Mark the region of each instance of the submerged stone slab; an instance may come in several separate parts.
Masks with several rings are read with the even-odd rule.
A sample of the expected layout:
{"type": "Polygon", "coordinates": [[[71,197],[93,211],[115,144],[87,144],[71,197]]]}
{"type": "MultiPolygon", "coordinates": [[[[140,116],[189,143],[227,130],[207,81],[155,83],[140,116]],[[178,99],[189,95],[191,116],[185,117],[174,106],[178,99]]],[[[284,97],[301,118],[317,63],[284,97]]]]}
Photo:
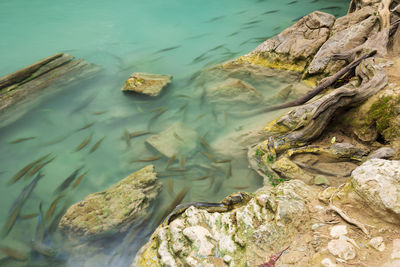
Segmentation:
{"type": "Polygon", "coordinates": [[[162,75],[134,72],[128,79],[125,83],[124,88],[123,86],[122,91],[132,91],[137,93],[144,94],[151,96],[158,96],[161,92],[164,87],[171,82],[172,76],[168,75],[162,75]]]}
{"type": "Polygon", "coordinates": [[[232,104],[233,103],[256,104],[260,103],[263,98],[262,94],[255,89],[252,85],[246,82],[239,79],[233,78],[229,78],[224,81],[211,86],[206,89],[207,96],[211,102],[223,102],[232,104]]]}
{"type": "Polygon", "coordinates": [[[162,132],[147,139],[146,142],[152,146],[161,153],[167,157],[178,156],[185,156],[187,157],[191,154],[195,152],[199,142],[199,138],[198,133],[191,128],[180,122],[178,122],[173,124],[168,128],[162,132]]]}
{"type": "Polygon", "coordinates": [[[158,194],[161,188],[161,184],[157,179],[153,165],[148,165],[142,169],[131,174],[116,184],[104,191],[88,195],[85,199],[71,206],[62,218],[59,225],[62,232],[72,239],[87,239],[104,237],[119,232],[123,232],[127,230],[131,224],[138,218],[145,215],[152,201],[158,194]]]}

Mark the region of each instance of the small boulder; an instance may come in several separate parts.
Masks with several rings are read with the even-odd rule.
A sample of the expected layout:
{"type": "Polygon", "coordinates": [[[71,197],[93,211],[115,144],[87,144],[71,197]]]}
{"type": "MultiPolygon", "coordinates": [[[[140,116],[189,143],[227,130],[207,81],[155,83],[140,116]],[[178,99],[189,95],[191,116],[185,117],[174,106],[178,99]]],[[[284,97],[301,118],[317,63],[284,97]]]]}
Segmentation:
{"type": "Polygon", "coordinates": [[[146,142],[168,158],[170,158],[173,156],[183,156],[188,157],[196,151],[197,146],[199,142],[199,136],[197,132],[191,128],[180,122],[178,122],[173,124],[168,128],[162,132],[147,139],[146,142]]]}
{"type": "Polygon", "coordinates": [[[253,104],[257,104],[261,102],[263,98],[262,94],[255,89],[252,85],[246,82],[239,79],[233,78],[229,78],[222,82],[218,83],[211,87],[207,88],[206,93],[209,98],[211,102],[223,102],[230,103],[234,102],[236,103],[253,104]]]}
{"type": "Polygon", "coordinates": [[[381,237],[374,237],[376,238],[372,238],[369,242],[369,245],[375,249],[381,252],[385,250],[385,243],[383,242],[383,238],[381,237]]]}
{"type": "Polygon", "coordinates": [[[161,92],[164,87],[171,82],[172,76],[168,75],[151,74],[135,72],[128,79],[125,83],[124,88],[123,86],[122,91],[133,91],[137,93],[144,94],[151,96],[158,96],[161,92]]]}
{"type": "Polygon", "coordinates": [[[104,237],[111,235],[117,232],[125,232],[135,220],[145,215],[152,201],[158,194],[161,188],[161,184],[157,179],[153,165],[148,165],[142,169],[129,175],[129,176],[104,191],[88,195],[85,199],[71,206],[62,218],[59,225],[60,229],[71,239],[88,239],[104,237]]]}
{"type": "Polygon", "coordinates": [[[391,147],[382,147],[371,153],[368,157],[370,159],[389,159],[395,156],[395,150],[391,147]]]}
{"type": "Polygon", "coordinates": [[[352,178],[351,182],[356,193],[371,207],[377,212],[386,214],[385,219],[394,222],[398,222],[400,218],[400,161],[377,159],[370,159],[355,169],[352,173],[352,178]]]}
{"type": "Polygon", "coordinates": [[[355,258],[356,256],[356,252],[354,247],[351,243],[344,239],[339,239],[335,240],[331,240],[328,244],[328,249],[331,254],[342,259],[343,260],[350,260],[355,258]]]}

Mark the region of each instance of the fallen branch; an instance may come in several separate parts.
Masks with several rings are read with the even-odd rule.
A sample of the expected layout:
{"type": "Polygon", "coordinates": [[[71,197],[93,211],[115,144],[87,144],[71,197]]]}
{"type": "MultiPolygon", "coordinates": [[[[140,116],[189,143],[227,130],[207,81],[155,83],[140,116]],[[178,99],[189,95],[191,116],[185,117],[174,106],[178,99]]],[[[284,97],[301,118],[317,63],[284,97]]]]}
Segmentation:
{"type": "Polygon", "coordinates": [[[355,219],[352,218],[345,214],[346,213],[339,208],[330,203],[328,209],[331,210],[335,211],[338,215],[339,214],[342,219],[351,224],[357,227],[363,231],[368,237],[370,237],[369,232],[366,228],[365,225],[355,219]]]}
{"type": "Polygon", "coordinates": [[[315,88],[310,92],[304,96],[297,99],[293,101],[277,105],[275,105],[262,109],[261,113],[262,112],[266,112],[285,108],[297,106],[301,105],[305,103],[314,97],[326,88],[333,84],[345,74],[360,64],[362,60],[370,57],[375,55],[377,51],[374,50],[364,55],[359,58],[354,60],[349,64],[345,67],[327,79],[322,83],[315,88]]]}

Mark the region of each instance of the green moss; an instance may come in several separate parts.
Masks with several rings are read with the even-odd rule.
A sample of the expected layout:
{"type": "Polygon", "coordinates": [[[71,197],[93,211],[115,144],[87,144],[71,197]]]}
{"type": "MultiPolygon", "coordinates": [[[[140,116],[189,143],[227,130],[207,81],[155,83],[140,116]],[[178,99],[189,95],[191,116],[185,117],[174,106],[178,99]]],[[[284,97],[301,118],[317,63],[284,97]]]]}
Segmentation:
{"type": "Polygon", "coordinates": [[[382,133],[382,132],[390,126],[390,122],[391,118],[395,115],[394,110],[392,104],[392,97],[382,97],[378,102],[374,103],[371,107],[369,114],[374,121],[376,121],[376,125],[378,132],[382,133]]]}

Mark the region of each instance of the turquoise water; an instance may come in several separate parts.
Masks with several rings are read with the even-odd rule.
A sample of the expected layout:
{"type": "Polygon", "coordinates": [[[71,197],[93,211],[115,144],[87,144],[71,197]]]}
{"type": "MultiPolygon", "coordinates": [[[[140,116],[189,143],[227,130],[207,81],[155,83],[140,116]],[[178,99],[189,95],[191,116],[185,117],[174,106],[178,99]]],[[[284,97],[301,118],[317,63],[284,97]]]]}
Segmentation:
{"type": "MultiPolygon", "coordinates": [[[[0,2],[0,77],[57,52],[66,52],[105,68],[95,79],[72,86],[51,97],[18,120],[0,129],[0,225],[4,224],[8,217],[8,210],[27,182],[22,180],[11,186],[7,185],[8,180],[19,170],[30,162],[48,153],[52,153],[57,158],[43,169],[44,176],[23,208],[22,214],[36,213],[41,202],[45,212],[55,197],[52,193],[59,184],[78,167],[83,166],[88,173],[77,187],[69,190],[67,196],[60,201],[56,213],[66,206],[83,199],[87,194],[103,190],[149,163],[129,163],[133,160],[158,155],[156,151],[143,142],[150,136],[143,136],[132,139],[130,148],[122,138],[125,128],[131,132],[147,130],[155,108],[164,107],[168,110],[159,117],[151,127],[151,132],[160,133],[175,122],[181,121],[196,131],[208,141],[220,158],[232,158],[232,177],[226,178],[227,164],[223,165],[224,170],[212,180],[193,181],[193,178],[208,174],[196,165],[205,166],[211,162],[198,151],[187,158],[187,173],[183,176],[159,177],[160,181],[173,186],[175,194],[185,187],[191,188],[183,201],[219,201],[239,187],[252,192],[262,185],[262,180],[247,168],[246,151],[238,143],[236,138],[248,130],[262,126],[277,114],[271,113],[255,118],[240,119],[230,115],[227,107],[220,107],[201,101],[198,84],[188,82],[192,75],[205,67],[237,57],[250,51],[264,40],[278,33],[292,24],[294,20],[317,9],[329,7],[328,12],[342,16],[347,8],[347,1],[299,1],[289,5],[291,1],[253,0],[212,0],[96,1],[36,1],[16,0],[0,2]],[[134,71],[173,75],[173,82],[160,97],[153,99],[135,95],[122,94],[120,89],[127,78],[134,71]],[[74,152],[75,147],[92,133],[93,137],[89,146],[78,152],[74,152]],[[98,140],[104,137],[104,141],[94,153],[89,153],[90,147],[98,140]],[[37,138],[16,144],[9,144],[12,140],[32,136],[37,138]],[[81,131],[76,130],[93,122],[93,126],[81,131]],[[202,55],[204,60],[199,62],[194,59],[202,55]],[[190,97],[178,97],[183,94],[190,97]]],[[[82,266],[84,261],[88,261],[85,266],[127,266],[153,229],[149,225],[129,246],[123,255],[119,254],[118,240],[109,243],[104,250],[94,252],[88,256],[72,252],[59,233],[46,236],[46,244],[61,250],[58,257],[70,266],[82,266]]],[[[27,220],[18,220],[9,235],[1,240],[1,244],[29,253],[29,241],[35,237],[37,218],[27,220]]],[[[164,188],[153,208],[152,223],[164,211],[173,198],[164,188]]],[[[262,89],[263,96],[268,96],[287,85],[284,81],[270,78],[262,89]]],[[[158,172],[164,172],[168,158],[152,162],[158,172]]],[[[32,255],[32,262],[42,262],[45,258],[32,255]]],[[[10,266],[17,266],[14,261],[10,266]]]]}

